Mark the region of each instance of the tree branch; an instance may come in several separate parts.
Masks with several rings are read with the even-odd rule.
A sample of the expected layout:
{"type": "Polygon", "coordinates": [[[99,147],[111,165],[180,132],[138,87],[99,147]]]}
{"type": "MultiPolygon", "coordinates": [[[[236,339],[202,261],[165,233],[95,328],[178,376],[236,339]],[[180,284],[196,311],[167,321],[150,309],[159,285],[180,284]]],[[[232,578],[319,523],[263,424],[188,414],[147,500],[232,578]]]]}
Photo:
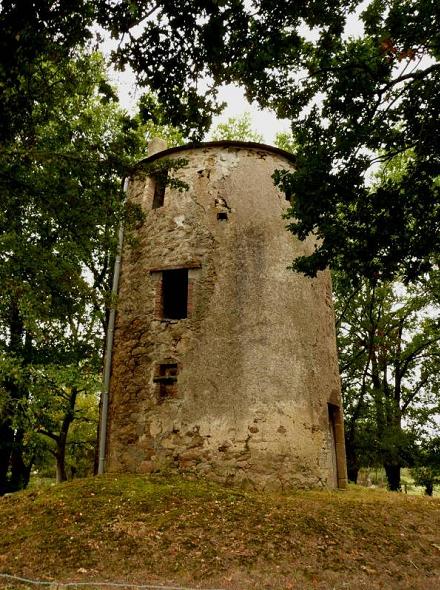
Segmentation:
{"type": "Polygon", "coordinates": [[[421,79],[435,71],[440,70],[440,64],[436,63],[422,71],[419,70],[400,76],[387,84],[381,89],[382,94],[383,93],[398,84],[406,80],[412,79],[413,80],[421,79]]]}

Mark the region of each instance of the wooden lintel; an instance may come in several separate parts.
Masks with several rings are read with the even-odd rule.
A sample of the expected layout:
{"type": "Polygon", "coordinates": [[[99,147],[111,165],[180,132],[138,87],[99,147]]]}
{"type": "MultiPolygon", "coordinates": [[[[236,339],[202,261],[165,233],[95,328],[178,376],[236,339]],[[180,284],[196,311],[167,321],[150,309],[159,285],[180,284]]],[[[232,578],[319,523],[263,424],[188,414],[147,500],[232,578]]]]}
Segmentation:
{"type": "Polygon", "coordinates": [[[168,265],[164,265],[159,267],[149,268],[149,273],[160,272],[167,270],[190,269],[196,269],[202,266],[200,262],[188,262],[186,263],[177,263],[168,265]]]}

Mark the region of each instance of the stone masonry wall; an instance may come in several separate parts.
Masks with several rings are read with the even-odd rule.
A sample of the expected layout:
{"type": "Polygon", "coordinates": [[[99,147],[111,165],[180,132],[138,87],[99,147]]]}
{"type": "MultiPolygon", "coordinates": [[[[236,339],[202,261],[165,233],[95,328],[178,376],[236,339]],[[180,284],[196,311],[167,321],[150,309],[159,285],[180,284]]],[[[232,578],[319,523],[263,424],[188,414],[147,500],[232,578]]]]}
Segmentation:
{"type": "Polygon", "coordinates": [[[142,206],[147,217],[133,245],[124,245],[112,368],[107,463],[109,470],[146,473],[167,469],[194,473],[224,482],[263,488],[280,488],[342,485],[345,475],[339,381],[329,272],[323,272],[315,279],[304,278],[287,269],[295,255],[310,251],[314,244],[298,242],[286,230],[282,215],[289,204],[270,179],[275,169],[292,167],[288,160],[268,149],[218,145],[182,151],[175,156],[188,158],[188,165],[175,174],[189,185],[189,191],[180,192],[167,188],[163,207],[152,209],[155,179],[138,177],[132,180],[128,197],[142,206]],[[188,268],[188,318],[175,320],[161,318],[162,271],[175,268],[188,268]],[[329,422],[329,402],[340,418],[329,422]]]}

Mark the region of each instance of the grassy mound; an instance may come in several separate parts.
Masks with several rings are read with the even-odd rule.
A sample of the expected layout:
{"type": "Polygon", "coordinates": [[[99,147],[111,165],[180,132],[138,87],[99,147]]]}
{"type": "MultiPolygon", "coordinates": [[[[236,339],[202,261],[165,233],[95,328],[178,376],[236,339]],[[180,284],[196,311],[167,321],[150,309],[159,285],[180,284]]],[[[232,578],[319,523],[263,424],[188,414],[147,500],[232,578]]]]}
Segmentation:
{"type": "MultiPolygon", "coordinates": [[[[23,492],[0,499],[0,572],[34,579],[64,582],[98,582],[106,581],[142,584],[231,589],[390,589],[433,590],[440,587],[440,500],[355,488],[346,492],[310,491],[285,495],[247,492],[221,487],[211,483],[124,475],[114,475],[75,481],[44,490],[23,492]]],[[[24,584],[0,578],[0,586],[8,588],[26,588],[24,584]]]]}

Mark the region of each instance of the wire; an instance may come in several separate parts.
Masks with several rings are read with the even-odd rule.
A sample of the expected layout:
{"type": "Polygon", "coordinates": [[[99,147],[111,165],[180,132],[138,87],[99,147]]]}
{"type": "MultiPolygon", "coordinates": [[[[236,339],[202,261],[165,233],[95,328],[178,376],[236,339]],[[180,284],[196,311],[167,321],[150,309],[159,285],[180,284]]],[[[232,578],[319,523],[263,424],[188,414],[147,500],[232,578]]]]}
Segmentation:
{"type": "MultiPolygon", "coordinates": [[[[111,582],[97,582],[93,581],[85,582],[65,582],[67,583],[52,581],[38,580],[34,580],[8,574],[0,573],[0,577],[34,585],[58,587],[61,590],[65,588],[76,587],[83,587],[87,586],[102,587],[129,588],[133,588],[139,590],[204,590],[200,589],[177,586],[149,585],[141,585],[125,583],[111,582]]],[[[220,589],[208,589],[211,590],[222,590],[220,589]]]]}

